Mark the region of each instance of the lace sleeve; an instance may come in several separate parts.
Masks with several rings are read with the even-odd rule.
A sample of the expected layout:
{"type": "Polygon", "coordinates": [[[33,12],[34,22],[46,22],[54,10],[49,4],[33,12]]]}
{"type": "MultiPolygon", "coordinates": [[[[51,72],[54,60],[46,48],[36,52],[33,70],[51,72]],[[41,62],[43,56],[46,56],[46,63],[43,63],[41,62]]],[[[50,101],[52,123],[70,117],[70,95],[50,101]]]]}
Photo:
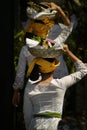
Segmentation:
{"type": "Polygon", "coordinates": [[[73,73],[60,79],[60,83],[62,87],[67,88],[71,86],[81,80],[87,73],[87,68],[85,64],[81,61],[80,60],[74,64],[76,68],[76,72],[73,73]]]}
{"type": "Polygon", "coordinates": [[[25,73],[27,60],[26,59],[26,54],[25,56],[26,51],[24,47],[22,47],[19,57],[18,66],[15,79],[13,86],[14,89],[20,88],[21,90],[23,88],[24,80],[25,73]]]}

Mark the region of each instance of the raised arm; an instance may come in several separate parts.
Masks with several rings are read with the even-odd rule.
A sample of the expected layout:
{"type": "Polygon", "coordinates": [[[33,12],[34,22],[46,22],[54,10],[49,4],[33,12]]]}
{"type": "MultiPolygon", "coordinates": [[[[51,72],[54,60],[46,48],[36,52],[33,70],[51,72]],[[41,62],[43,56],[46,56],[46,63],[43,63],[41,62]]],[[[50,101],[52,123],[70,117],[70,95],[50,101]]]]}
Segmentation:
{"type": "Polygon", "coordinates": [[[60,79],[60,81],[59,81],[61,85],[63,88],[67,88],[71,86],[81,80],[87,73],[87,68],[85,64],[76,56],[69,50],[68,45],[64,44],[63,47],[63,52],[71,59],[75,66],[76,70],[77,71],[73,73],[60,79]]]}
{"type": "Polygon", "coordinates": [[[52,2],[41,2],[41,4],[44,4],[49,6],[50,10],[57,10],[58,12],[61,16],[63,20],[65,25],[69,26],[71,23],[69,19],[60,6],[59,6],[52,2]]]}
{"type": "Polygon", "coordinates": [[[80,60],[79,58],[72,53],[69,49],[67,44],[64,44],[63,47],[63,51],[69,58],[70,56],[70,58],[72,61],[74,63],[80,60]]]}
{"type": "Polygon", "coordinates": [[[20,91],[23,87],[24,83],[24,79],[26,67],[26,60],[25,53],[26,51],[24,47],[23,46],[20,52],[18,64],[18,68],[16,73],[15,80],[12,87],[13,87],[14,90],[13,95],[12,102],[15,107],[17,107],[20,101],[20,91]]]}

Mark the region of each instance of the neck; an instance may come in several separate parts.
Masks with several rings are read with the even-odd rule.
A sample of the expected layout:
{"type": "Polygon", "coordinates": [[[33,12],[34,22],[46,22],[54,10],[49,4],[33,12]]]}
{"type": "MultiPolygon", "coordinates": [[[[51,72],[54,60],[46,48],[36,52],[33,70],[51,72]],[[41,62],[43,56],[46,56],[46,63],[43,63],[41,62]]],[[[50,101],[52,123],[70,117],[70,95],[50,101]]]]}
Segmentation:
{"type": "Polygon", "coordinates": [[[53,74],[42,74],[42,81],[47,80],[53,77],[53,74]]]}
{"type": "Polygon", "coordinates": [[[45,84],[50,83],[53,78],[53,74],[48,77],[46,76],[42,76],[42,80],[37,84],[39,85],[41,85],[45,84]]]}

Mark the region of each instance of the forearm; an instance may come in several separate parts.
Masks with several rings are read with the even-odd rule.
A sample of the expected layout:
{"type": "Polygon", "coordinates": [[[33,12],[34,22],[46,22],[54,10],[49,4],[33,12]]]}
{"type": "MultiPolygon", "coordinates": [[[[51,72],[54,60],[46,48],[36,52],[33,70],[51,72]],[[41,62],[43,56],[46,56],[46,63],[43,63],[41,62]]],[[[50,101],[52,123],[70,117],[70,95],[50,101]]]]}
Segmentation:
{"type": "Polygon", "coordinates": [[[23,89],[24,81],[24,77],[25,76],[21,77],[16,76],[15,79],[14,84],[13,82],[13,87],[15,90],[19,89],[23,89]]]}
{"type": "Polygon", "coordinates": [[[79,58],[72,53],[69,49],[67,44],[63,44],[63,51],[72,61],[74,63],[80,60],[79,58]]]}
{"type": "Polygon", "coordinates": [[[57,10],[61,16],[63,20],[65,25],[69,26],[71,23],[69,19],[60,6],[57,5],[53,2],[41,2],[44,4],[49,6],[50,10],[57,10]]]}
{"type": "Polygon", "coordinates": [[[80,60],[77,56],[75,56],[69,49],[66,53],[69,58],[70,56],[70,58],[72,61],[74,63],[80,60]]]}
{"type": "Polygon", "coordinates": [[[76,69],[76,72],[73,73],[67,76],[63,77],[60,81],[62,86],[66,88],[70,87],[71,86],[83,78],[87,73],[87,68],[83,62],[69,50],[68,45],[64,44],[63,47],[63,51],[72,61],[73,62],[76,69]]]}
{"type": "Polygon", "coordinates": [[[71,23],[69,19],[62,9],[60,8],[62,7],[57,6],[57,9],[61,16],[65,24],[69,26],[71,23]]]}

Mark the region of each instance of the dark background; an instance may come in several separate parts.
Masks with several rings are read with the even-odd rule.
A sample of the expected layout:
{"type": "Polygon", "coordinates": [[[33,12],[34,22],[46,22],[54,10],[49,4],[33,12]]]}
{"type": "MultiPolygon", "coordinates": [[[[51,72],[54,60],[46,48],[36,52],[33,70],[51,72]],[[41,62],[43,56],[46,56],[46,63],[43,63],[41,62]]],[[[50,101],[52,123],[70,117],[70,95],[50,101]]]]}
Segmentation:
{"type": "Polygon", "coordinates": [[[15,1],[9,0],[7,1],[1,1],[0,4],[0,130],[12,130],[13,128],[13,107],[11,102],[12,98],[12,86],[14,78],[14,73],[13,56],[13,34],[14,24],[13,26],[14,22],[14,14],[13,7],[14,3],[13,2],[15,1]]]}

